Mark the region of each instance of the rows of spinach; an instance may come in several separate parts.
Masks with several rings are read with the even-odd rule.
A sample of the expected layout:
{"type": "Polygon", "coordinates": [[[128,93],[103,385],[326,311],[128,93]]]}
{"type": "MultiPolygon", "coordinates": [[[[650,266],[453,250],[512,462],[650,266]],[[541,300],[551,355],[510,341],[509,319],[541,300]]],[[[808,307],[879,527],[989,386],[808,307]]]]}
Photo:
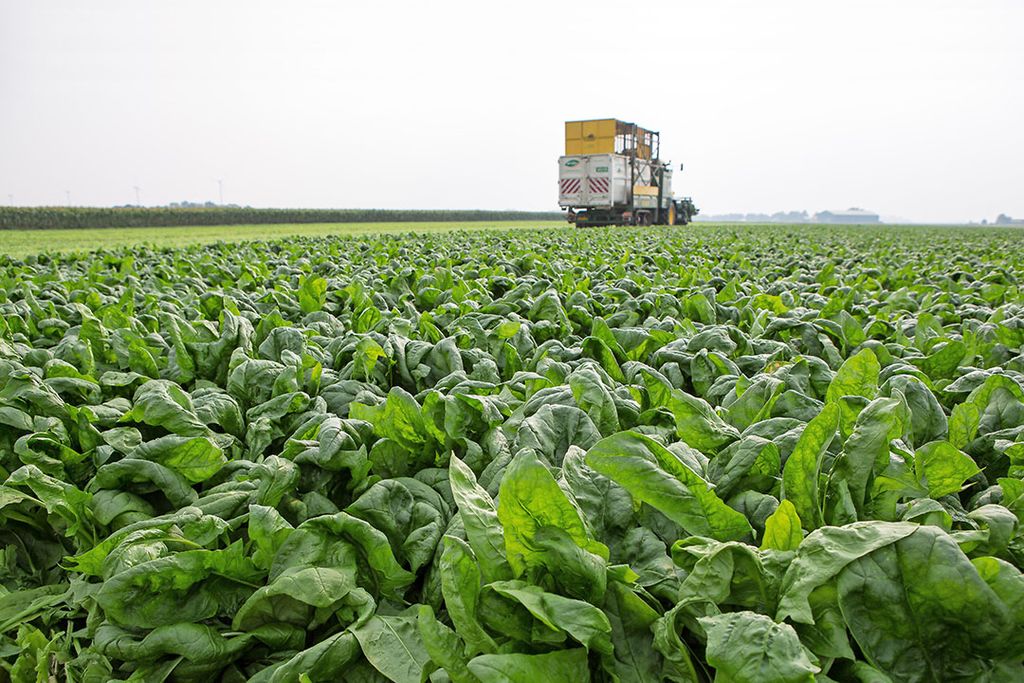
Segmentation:
{"type": "Polygon", "coordinates": [[[1019,251],[1010,234],[942,231],[705,230],[594,231],[302,240],[157,251],[144,249],[4,262],[0,294],[0,677],[16,681],[455,681],[1003,681],[1024,677],[1024,436],[1024,322],[1019,251]]]}

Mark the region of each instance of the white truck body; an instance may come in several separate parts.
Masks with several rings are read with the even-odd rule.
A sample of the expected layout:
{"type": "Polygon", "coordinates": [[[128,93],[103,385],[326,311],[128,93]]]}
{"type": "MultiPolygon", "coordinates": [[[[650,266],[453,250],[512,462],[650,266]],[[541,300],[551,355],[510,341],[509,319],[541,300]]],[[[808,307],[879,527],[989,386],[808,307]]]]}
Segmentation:
{"type": "MultiPolygon", "coordinates": [[[[559,205],[564,208],[580,209],[593,208],[608,208],[630,204],[631,187],[640,186],[649,190],[653,185],[654,166],[650,160],[637,159],[635,168],[631,170],[629,156],[613,154],[595,154],[591,155],[567,155],[559,158],[559,205]]],[[[652,195],[641,195],[638,191],[632,199],[636,208],[655,208],[657,204],[657,192],[652,195]]],[[[664,168],[664,186],[661,193],[664,202],[672,200],[671,169],[664,168]]]]}
{"type": "Polygon", "coordinates": [[[609,207],[628,202],[630,187],[630,173],[629,160],[626,156],[611,154],[563,156],[559,158],[559,206],[572,208],[609,207]]]}

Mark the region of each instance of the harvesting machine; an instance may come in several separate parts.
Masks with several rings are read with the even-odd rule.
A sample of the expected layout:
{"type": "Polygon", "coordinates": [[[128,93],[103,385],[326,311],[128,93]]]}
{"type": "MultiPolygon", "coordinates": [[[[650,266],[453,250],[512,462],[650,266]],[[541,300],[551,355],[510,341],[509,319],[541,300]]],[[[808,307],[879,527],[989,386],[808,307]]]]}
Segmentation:
{"type": "Polygon", "coordinates": [[[619,225],[673,225],[687,223],[699,212],[689,197],[675,199],[672,192],[672,169],[669,162],[660,160],[660,136],[658,132],[644,129],[635,124],[614,119],[565,122],[565,154],[559,158],[559,205],[566,213],[569,222],[582,226],[619,225]]]}

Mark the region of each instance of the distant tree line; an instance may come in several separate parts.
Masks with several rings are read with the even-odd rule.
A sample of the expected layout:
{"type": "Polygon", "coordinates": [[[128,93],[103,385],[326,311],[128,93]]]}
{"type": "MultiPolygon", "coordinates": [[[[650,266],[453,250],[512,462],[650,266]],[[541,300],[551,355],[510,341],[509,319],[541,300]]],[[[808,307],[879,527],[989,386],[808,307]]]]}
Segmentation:
{"type": "Polygon", "coordinates": [[[102,208],[80,207],[0,207],[0,230],[195,226],[262,224],[409,222],[498,221],[521,220],[526,221],[561,220],[564,216],[559,212],[493,211],[487,210],[395,210],[373,209],[261,209],[246,207],[179,206],[175,207],[124,207],[102,208]]]}
{"type": "Polygon", "coordinates": [[[995,225],[1024,225],[1024,219],[1015,219],[1010,216],[1002,213],[998,215],[995,221],[995,225]]]}

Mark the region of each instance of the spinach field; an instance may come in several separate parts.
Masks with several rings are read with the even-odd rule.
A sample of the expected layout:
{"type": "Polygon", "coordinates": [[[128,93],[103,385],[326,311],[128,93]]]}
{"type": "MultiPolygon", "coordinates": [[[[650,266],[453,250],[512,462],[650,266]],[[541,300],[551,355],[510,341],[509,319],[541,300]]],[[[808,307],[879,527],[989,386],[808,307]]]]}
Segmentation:
{"type": "Polygon", "coordinates": [[[700,681],[1024,681],[1024,265],[1021,232],[976,229],[696,227],[674,229],[606,229],[332,237],[0,259],[0,681],[268,683],[350,681],[488,683],[700,681]]]}

